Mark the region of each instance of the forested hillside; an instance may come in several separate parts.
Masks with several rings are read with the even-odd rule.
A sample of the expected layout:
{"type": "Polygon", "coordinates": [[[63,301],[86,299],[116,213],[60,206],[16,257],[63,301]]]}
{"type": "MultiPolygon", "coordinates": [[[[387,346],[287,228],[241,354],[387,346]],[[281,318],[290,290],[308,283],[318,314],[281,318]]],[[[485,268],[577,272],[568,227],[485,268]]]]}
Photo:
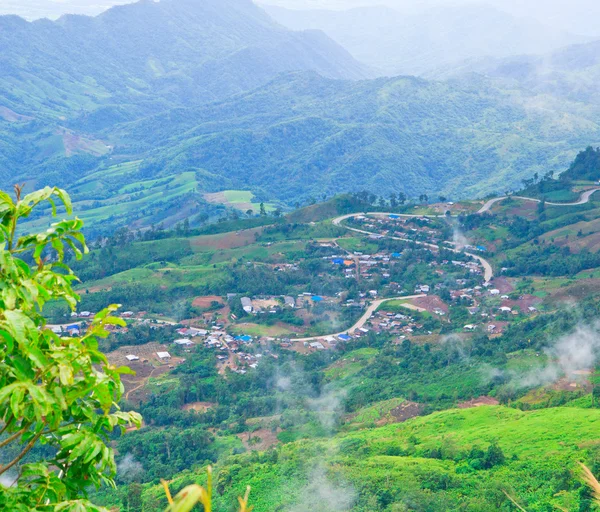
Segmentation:
{"type": "Polygon", "coordinates": [[[447,84],[406,77],[357,82],[331,81],[312,74],[295,74],[282,77],[257,90],[214,105],[192,109],[178,109],[121,126],[115,134],[124,151],[144,150],[148,156],[141,168],[149,176],[184,168],[207,172],[206,184],[224,179],[229,187],[238,187],[243,184],[266,188],[274,196],[290,203],[323,193],[333,194],[339,191],[378,190],[383,182],[391,190],[401,190],[414,198],[422,193],[444,192],[453,196],[480,195],[517,186],[522,177],[537,172],[562,171],[575,154],[572,149],[577,140],[600,139],[600,130],[591,112],[574,105],[557,105],[551,100],[534,97],[525,92],[507,94],[482,80],[473,83],[447,84]]]}
{"type": "Polygon", "coordinates": [[[25,182],[29,186],[55,184],[69,188],[91,224],[148,226],[165,221],[171,226],[185,217],[208,220],[214,214],[205,194],[239,189],[284,208],[345,191],[380,191],[381,185],[411,196],[444,194],[456,198],[502,192],[520,186],[521,179],[563,170],[579,148],[600,142],[597,107],[497,80],[471,75],[443,83],[407,77],[362,80],[371,72],[320,31],[294,32],[282,27],[249,0],[205,1],[167,0],[159,2],[141,2],[114,8],[97,17],[66,16],[57,21],[41,20],[31,23],[14,16],[0,17],[0,176],[5,182],[25,182]],[[111,176],[99,186],[98,176],[111,176]]]}

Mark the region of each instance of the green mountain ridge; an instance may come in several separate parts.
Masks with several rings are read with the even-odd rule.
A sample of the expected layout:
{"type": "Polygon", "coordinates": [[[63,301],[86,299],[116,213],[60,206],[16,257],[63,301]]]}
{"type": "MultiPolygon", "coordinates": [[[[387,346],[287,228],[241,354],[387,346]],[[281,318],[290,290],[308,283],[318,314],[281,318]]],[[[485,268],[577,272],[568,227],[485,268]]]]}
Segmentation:
{"type": "Polygon", "coordinates": [[[505,92],[486,82],[448,84],[407,77],[355,82],[331,81],[313,74],[294,74],[281,77],[264,87],[220,103],[192,109],[177,109],[125,125],[112,132],[114,144],[128,153],[135,149],[149,152],[142,169],[147,174],[176,172],[181,168],[200,168],[234,181],[235,186],[267,187],[274,197],[291,203],[322,193],[333,194],[340,190],[377,190],[383,182],[390,191],[401,190],[412,196],[425,192],[441,192],[456,197],[476,196],[517,186],[522,178],[535,172],[562,171],[575,154],[573,147],[585,141],[600,139],[600,132],[593,113],[577,104],[558,103],[550,98],[536,97],[524,91],[505,92]]]}

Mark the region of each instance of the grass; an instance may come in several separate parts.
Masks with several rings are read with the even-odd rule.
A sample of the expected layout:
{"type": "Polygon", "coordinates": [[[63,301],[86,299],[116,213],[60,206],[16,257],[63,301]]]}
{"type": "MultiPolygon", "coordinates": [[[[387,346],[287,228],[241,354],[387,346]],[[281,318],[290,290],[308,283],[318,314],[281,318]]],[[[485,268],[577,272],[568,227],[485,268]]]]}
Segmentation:
{"type": "MultiPolygon", "coordinates": [[[[406,503],[418,503],[425,510],[514,510],[504,492],[529,512],[560,509],[579,510],[579,487],[561,485],[564,475],[571,471],[580,475],[579,461],[585,457],[586,447],[597,440],[600,423],[600,410],[573,408],[556,408],[526,412],[499,406],[459,410],[450,410],[379,428],[359,430],[326,439],[300,440],[279,447],[277,462],[269,462],[250,454],[234,457],[216,468],[225,478],[234,473],[235,477],[220,496],[215,496],[215,509],[228,506],[249,484],[252,488],[251,499],[256,512],[294,509],[306,495],[318,497],[318,488],[339,489],[335,496],[338,501],[352,489],[357,495],[358,505],[368,496],[384,496],[404,510],[406,503]],[[477,446],[485,449],[493,442],[498,442],[506,457],[505,462],[488,470],[476,470],[455,455],[477,446]],[[311,487],[311,474],[316,466],[322,469],[315,488],[311,487]],[[445,454],[443,460],[430,458],[427,454],[433,448],[445,454]]],[[[180,489],[192,483],[203,484],[207,481],[203,470],[178,476],[170,483],[171,487],[180,489]]],[[[144,498],[149,500],[164,493],[162,486],[146,487],[144,498]]],[[[380,510],[375,501],[363,510],[380,510]]],[[[598,484],[590,479],[589,486],[598,490],[598,484]]]]}
{"type": "Polygon", "coordinates": [[[379,351],[373,348],[363,348],[349,353],[341,359],[330,366],[325,372],[326,377],[331,380],[337,380],[349,377],[359,372],[374,358],[378,355],[379,351]]]}
{"type": "Polygon", "coordinates": [[[384,420],[389,416],[391,411],[406,401],[402,398],[392,398],[361,409],[350,419],[349,423],[352,425],[359,425],[366,426],[370,424],[374,424],[379,421],[384,420]]]}
{"type": "Polygon", "coordinates": [[[240,324],[231,327],[230,332],[235,335],[249,335],[255,337],[270,337],[283,336],[291,334],[291,331],[283,326],[275,325],[272,326],[250,323],[240,324]]]}
{"type": "Polygon", "coordinates": [[[373,253],[377,251],[377,245],[370,243],[364,239],[356,237],[348,237],[344,238],[338,239],[338,245],[342,248],[348,251],[353,252],[360,252],[369,254],[373,253]]]}

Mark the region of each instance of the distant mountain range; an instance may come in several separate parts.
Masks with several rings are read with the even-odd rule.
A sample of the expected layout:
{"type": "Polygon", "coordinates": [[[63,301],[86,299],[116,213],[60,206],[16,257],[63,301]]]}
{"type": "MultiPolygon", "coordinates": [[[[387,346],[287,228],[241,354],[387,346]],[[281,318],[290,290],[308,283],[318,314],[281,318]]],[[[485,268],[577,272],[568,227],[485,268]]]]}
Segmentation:
{"type": "MultiPolygon", "coordinates": [[[[113,8],[97,17],[65,16],[56,21],[41,20],[30,23],[16,16],[0,16],[0,106],[12,114],[0,117],[0,170],[0,175],[32,173],[46,177],[57,164],[54,160],[80,152],[88,154],[87,147],[96,146],[95,152],[106,152],[107,148],[97,141],[81,144],[76,136],[64,141],[64,129],[71,118],[91,116],[98,125],[107,126],[178,106],[204,104],[261,86],[284,71],[313,70],[326,77],[351,79],[368,77],[368,71],[321,31],[293,32],[279,25],[249,0],[163,0],[159,2],[145,1],[113,8]],[[15,114],[33,118],[27,123],[15,122],[15,114]]],[[[86,135],[94,140],[93,132],[86,135]]]]}
{"type": "Polygon", "coordinates": [[[379,69],[381,74],[394,75],[403,74],[418,75],[445,64],[454,63],[468,58],[488,56],[496,57],[547,52],[569,44],[588,41],[588,38],[550,29],[531,18],[518,18],[486,5],[469,5],[448,7],[440,6],[409,14],[383,6],[363,7],[345,10],[293,10],[265,5],[265,10],[276,20],[285,26],[294,30],[315,29],[322,30],[347,49],[360,61],[379,69]]]}
{"type": "MultiPolygon", "coordinates": [[[[114,8],[97,17],[66,16],[56,21],[42,20],[31,23],[15,16],[0,17],[0,180],[4,183],[58,184],[72,190],[92,219],[115,220],[125,208],[140,226],[150,209],[156,222],[160,221],[161,201],[168,197],[171,212],[196,211],[205,193],[231,189],[252,189],[260,198],[293,204],[326,194],[366,189],[383,193],[404,191],[410,195],[443,193],[457,198],[507,190],[535,172],[562,171],[581,148],[600,143],[598,102],[590,100],[549,90],[555,82],[524,74],[518,80],[500,67],[501,60],[462,64],[456,74],[448,67],[439,72],[449,79],[446,83],[408,77],[369,79],[372,71],[320,30],[293,31],[277,23],[249,0],[149,0],[114,8]]],[[[563,64],[558,56],[555,64],[565,78],[582,76],[585,58],[577,69],[571,56],[563,64]]]]}

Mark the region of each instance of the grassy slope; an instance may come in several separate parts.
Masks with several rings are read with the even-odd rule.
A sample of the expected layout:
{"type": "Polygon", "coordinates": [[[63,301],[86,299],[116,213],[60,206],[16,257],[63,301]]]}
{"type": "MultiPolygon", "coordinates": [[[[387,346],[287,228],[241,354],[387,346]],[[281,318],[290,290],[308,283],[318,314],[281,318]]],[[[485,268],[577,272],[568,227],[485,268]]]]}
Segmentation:
{"type": "MultiPolygon", "coordinates": [[[[405,423],[365,430],[324,440],[296,442],[278,449],[278,462],[274,463],[249,455],[236,456],[220,467],[219,482],[226,482],[223,496],[216,499],[219,506],[232,503],[248,484],[252,486],[252,501],[257,512],[271,512],[275,510],[290,510],[292,505],[303,500],[316,466],[328,467],[329,484],[322,472],[311,503],[319,510],[335,510],[319,503],[317,489],[334,486],[357,495],[353,511],[390,510],[368,499],[373,496],[388,493],[389,502],[409,502],[418,497],[423,510],[471,510],[476,511],[511,510],[501,490],[507,490],[531,511],[549,510],[555,503],[576,511],[578,490],[570,488],[559,493],[563,472],[575,470],[576,461],[585,459],[585,448],[596,442],[600,420],[600,411],[574,408],[559,408],[525,412],[502,407],[483,407],[466,410],[450,410],[411,420],[405,423]],[[484,449],[493,441],[498,441],[507,458],[506,463],[489,470],[473,471],[465,462],[450,460],[451,455],[478,446],[484,449]],[[422,458],[429,448],[441,448],[448,458],[444,460],[422,458]],[[406,456],[390,455],[403,451],[413,452],[406,456]]],[[[203,474],[192,473],[175,479],[170,486],[176,489],[192,481],[203,481],[203,474]]],[[[160,488],[148,488],[144,494],[148,504],[161,494],[160,488]]]]}

